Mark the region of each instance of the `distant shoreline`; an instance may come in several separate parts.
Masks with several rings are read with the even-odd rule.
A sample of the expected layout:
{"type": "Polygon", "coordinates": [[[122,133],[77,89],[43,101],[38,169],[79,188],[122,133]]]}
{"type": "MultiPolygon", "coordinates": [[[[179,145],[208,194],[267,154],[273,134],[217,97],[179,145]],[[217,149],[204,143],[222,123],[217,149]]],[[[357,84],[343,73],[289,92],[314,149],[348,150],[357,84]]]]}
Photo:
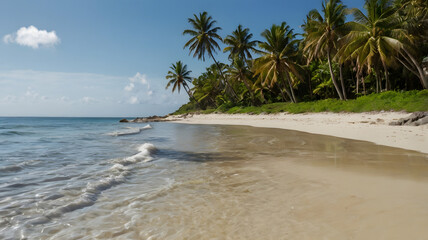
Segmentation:
{"type": "Polygon", "coordinates": [[[300,131],[309,133],[333,136],[342,138],[372,142],[376,144],[428,153],[428,124],[417,126],[390,126],[389,123],[409,116],[409,113],[401,112],[377,112],[355,113],[335,113],[325,112],[323,113],[288,114],[286,113],[252,115],[246,114],[196,114],[174,115],[170,116],[165,120],[188,124],[208,124],[231,125],[244,125],[256,127],[272,128],[276,128],[300,131]]]}

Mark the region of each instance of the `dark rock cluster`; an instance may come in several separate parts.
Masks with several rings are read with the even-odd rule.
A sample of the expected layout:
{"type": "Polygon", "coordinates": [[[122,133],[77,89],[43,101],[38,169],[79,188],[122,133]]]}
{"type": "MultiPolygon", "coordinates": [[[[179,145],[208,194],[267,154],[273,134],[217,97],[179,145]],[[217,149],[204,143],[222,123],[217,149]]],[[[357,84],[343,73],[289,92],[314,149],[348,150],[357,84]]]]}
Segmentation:
{"type": "Polygon", "coordinates": [[[122,119],[119,122],[139,123],[154,122],[160,122],[171,121],[165,118],[169,117],[167,116],[159,116],[153,115],[155,116],[143,117],[138,117],[132,120],[122,119]]]}
{"type": "Polygon", "coordinates": [[[388,125],[398,126],[402,125],[413,126],[417,126],[421,125],[428,124],[428,112],[415,112],[408,116],[409,117],[399,119],[398,121],[392,122],[388,125]]]}

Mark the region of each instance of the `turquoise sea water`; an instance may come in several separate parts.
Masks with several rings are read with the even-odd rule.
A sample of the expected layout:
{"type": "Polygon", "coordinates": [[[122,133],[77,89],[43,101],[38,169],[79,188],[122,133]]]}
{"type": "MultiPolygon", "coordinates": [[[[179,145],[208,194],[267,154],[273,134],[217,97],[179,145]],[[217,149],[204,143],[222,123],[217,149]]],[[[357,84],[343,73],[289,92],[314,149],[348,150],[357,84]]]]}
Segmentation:
{"type": "MultiPolygon", "coordinates": [[[[180,135],[180,127],[174,124],[130,124],[118,123],[119,119],[109,118],[0,118],[0,239],[11,239],[42,236],[40,232],[47,226],[62,225],[61,219],[66,215],[75,212],[83,213],[98,201],[101,194],[112,188],[132,183],[132,179],[143,173],[145,168],[154,166],[148,163],[155,158],[168,158],[169,152],[173,152],[169,146],[180,145],[176,134],[180,135]],[[163,155],[156,156],[157,148],[164,148],[163,155]]],[[[150,173],[156,182],[150,191],[170,185],[173,179],[163,175],[162,170],[150,173]]],[[[157,167],[165,167],[159,161],[157,167]]],[[[179,158],[180,152],[174,154],[179,158]]]]}
{"type": "Polygon", "coordinates": [[[120,123],[116,118],[0,118],[0,239],[256,239],[316,239],[318,235],[330,239],[344,239],[350,236],[359,237],[361,224],[372,221],[378,222],[373,239],[388,233],[395,236],[393,224],[406,225],[409,219],[417,219],[404,229],[422,236],[428,210],[426,206],[428,159],[426,154],[381,146],[370,143],[284,130],[235,126],[191,125],[168,122],[156,123],[120,123]],[[361,197],[358,188],[353,188],[353,179],[365,179],[367,175],[371,186],[377,186],[375,192],[386,192],[377,196],[361,197]],[[323,180],[344,172],[357,178],[337,178],[333,182],[351,183],[345,191],[323,180]],[[398,188],[390,205],[375,197],[388,196],[390,190],[405,183],[410,187],[398,188]],[[344,208],[351,210],[354,218],[343,218],[348,215],[344,208]],[[326,172],[327,174],[314,180],[313,174],[326,172]],[[377,204],[376,211],[372,210],[372,204],[377,204]]]}

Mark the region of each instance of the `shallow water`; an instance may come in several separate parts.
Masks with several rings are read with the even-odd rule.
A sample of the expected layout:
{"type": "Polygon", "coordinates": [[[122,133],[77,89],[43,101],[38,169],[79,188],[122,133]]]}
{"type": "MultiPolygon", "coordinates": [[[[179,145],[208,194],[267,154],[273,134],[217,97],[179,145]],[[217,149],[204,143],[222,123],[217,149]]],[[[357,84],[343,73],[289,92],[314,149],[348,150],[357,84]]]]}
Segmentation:
{"type": "Polygon", "coordinates": [[[284,130],[233,126],[187,125],[172,123],[153,123],[150,128],[145,124],[120,124],[117,119],[57,118],[0,118],[0,238],[5,239],[103,239],[107,238],[128,239],[379,239],[421,239],[428,234],[425,228],[428,218],[428,158],[426,154],[375,145],[370,143],[284,130]]]}

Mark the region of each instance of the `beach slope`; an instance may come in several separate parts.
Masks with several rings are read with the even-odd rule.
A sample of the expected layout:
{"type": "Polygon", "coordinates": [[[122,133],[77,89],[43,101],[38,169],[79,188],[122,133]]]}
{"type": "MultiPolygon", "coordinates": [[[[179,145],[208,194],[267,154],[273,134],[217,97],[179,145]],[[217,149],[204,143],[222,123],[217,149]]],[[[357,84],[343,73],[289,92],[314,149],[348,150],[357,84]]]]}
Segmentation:
{"type": "Polygon", "coordinates": [[[404,112],[379,112],[357,113],[325,113],[316,113],[290,114],[286,113],[253,115],[245,114],[196,114],[169,116],[168,119],[179,123],[196,124],[242,125],[257,127],[276,128],[285,129],[332,136],[349,139],[373,142],[375,144],[412,150],[428,153],[428,125],[416,126],[390,126],[389,123],[409,116],[411,114],[404,112]]]}

